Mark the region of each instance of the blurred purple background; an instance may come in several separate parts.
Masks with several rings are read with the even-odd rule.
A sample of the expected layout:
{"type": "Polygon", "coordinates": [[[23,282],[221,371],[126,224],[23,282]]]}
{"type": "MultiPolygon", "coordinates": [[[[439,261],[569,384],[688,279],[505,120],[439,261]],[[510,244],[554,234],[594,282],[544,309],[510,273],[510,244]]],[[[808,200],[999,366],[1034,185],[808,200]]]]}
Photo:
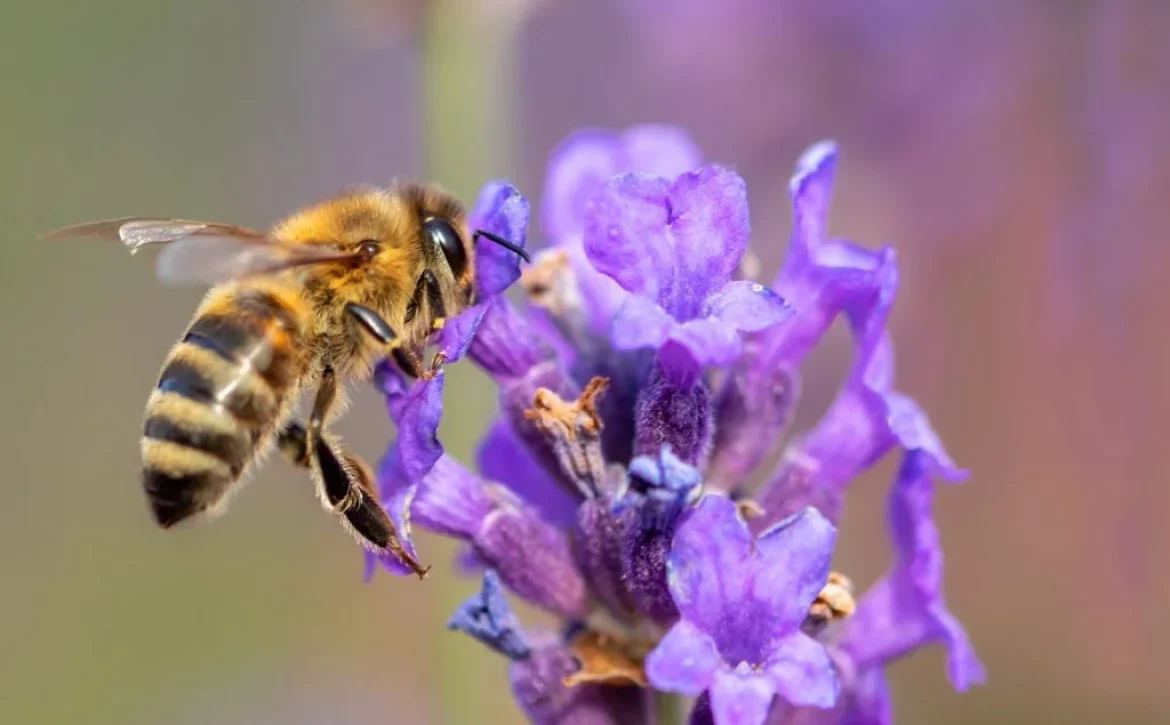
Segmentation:
{"type": "MultiPolygon", "coordinates": [[[[443,627],[448,612],[475,585],[445,572],[423,583],[382,578],[363,586],[360,555],[313,500],[307,480],[274,460],[220,521],[170,537],[152,529],[137,486],[137,431],[151,379],[199,297],[155,285],[148,265],[100,245],[35,244],[37,231],[89,218],[151,212],[260,225],[348,185],[413,175],[435,178],[469,199],[484,179],[507,174],[538,203],[549,151],[574,128],[668,121],[689,128],[708,159],[734,166],[749,180],[756,251],[770,274],[783,254],[788,225],[785,184],[801,148],[834,137],[843,150],[830,231],[864,243],[895,243],[905,278],[893,321],[901,387],[921,401],[973,481],[939,495],[949,600],[989,666],[990,685],[962,697],[948,691],[939,651],[917,655],[892,670],[901,723],[1165,722],[1170,716],[1162,690],[1170,681],[1170,534],[1170,472],[1159,445],[1170,431],[1170,309],[1161,282],[1170,266],[1170,4],[1147,1],[1007,2],[550,0],[390,2],[376,0],[81,4],[50,0],[10,10],[0,34],[0,76],[7,82],[1,208],[9,226],[0,289],[4,307],[3,445],[8,466],[1,510],[0,723],[521,722],[506,693],[504,662],[443,627]]],[[[850,497],[837,565],[865,589],[889,560],[880,528],[886,465],[850,497]]],[[[467,408],[443,423],[447,447],[466,460],[493,411],[494,392],[479,373],[461,364],[453,370],[446,398],[467,408]]],[[[360,390],[341,430],[367,457],[377,456],[393,432],[376,398],[360,390]]],[[[848,360],[844,334],[820,350],[806,378],[805,422],[828,404],[848,360]]],[[[423,553],[441,570],[454,551],[426,538],[423,553]]]]}

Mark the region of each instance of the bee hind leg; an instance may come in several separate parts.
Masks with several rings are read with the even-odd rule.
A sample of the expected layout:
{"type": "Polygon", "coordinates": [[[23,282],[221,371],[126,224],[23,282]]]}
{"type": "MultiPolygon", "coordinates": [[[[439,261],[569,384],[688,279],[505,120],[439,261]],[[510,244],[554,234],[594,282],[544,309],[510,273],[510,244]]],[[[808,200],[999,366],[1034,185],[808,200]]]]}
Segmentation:
{"type": "Polygon", "coordinates": [[[342,461],[352,461],[353,457],[336,451],[333,444],[321,437],[317,439],[314,450],[310,453],[306,428],[301,423],[289,423],[278,438],[278,446],[293,464],[319,474],[321,495],[335,513],[344,514],[360,502],[361,493],[354,481],[354,475],[342,461]]]}
{"type": "Polygon", "coordinates": [[[396,527],[378,501],[369,467],[360,458],[328,439],[321,430],[336,393],[336,376],[328,368],[323,375],[308,425],[293,423],[285,427],[278,439],[279,448],[297,465],[310,469],[324,499],[334,511],[343,517],[356,535],[375,551],[388,551],[405,563],[420,579],[429,571],[406,551],[402,544],[396,527]]]}

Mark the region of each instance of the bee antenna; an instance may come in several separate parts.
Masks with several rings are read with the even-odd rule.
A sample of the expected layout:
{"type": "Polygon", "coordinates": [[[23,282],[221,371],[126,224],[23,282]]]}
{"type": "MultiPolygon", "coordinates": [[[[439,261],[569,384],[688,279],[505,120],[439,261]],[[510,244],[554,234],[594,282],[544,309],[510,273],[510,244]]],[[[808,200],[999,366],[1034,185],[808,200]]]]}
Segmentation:
{"type": "Polygon", "coordinates": [[[478,242],[479,237],[483,237],[516,254],[527,262],[531,263],[531,259],[529,255],[523,248],[518,245],[490,232],[482,230],[477,230],[473,235],[473,242],[478,242]]]}

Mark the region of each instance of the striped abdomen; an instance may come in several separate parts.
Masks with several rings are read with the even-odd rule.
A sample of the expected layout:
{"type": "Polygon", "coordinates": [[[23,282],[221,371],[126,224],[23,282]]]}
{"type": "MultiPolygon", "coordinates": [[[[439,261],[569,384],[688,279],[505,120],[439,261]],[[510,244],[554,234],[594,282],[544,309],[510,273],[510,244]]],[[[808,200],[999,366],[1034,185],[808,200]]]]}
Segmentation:
{"type": "Polygon", "coordinates": [[[172,351],[147,404],[143,443],[143,484],[157,522],[166,528],[215,505],[239,478],[281,418],[299,375],[300,342],[294,300],[273,291],[236,287],[211,296],[200,309],[181,342],[172,351]]]}

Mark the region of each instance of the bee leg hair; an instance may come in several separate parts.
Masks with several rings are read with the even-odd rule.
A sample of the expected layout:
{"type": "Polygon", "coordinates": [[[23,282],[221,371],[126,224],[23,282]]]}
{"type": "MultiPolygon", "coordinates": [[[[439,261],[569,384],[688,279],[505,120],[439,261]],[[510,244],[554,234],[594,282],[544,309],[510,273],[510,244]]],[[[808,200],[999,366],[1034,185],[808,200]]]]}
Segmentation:
{"type": "Polygon", "coordinates": [[[317,437],[314,454],[310,455],[307,448],[308,438],[306,427],[296,422],[288,424],[278,438],[278,446],[295,464],[312,470],[323,497],[333,508],[335,512],[344,517],[350,529],[370,548],[382,552],[389,552],[405,563],[421,580],[430,568],[422,565],[404,549],[393,522],[379,503],[374,488],[374,478],[368,465],[359,457],[323,436],[317,437]]]}

